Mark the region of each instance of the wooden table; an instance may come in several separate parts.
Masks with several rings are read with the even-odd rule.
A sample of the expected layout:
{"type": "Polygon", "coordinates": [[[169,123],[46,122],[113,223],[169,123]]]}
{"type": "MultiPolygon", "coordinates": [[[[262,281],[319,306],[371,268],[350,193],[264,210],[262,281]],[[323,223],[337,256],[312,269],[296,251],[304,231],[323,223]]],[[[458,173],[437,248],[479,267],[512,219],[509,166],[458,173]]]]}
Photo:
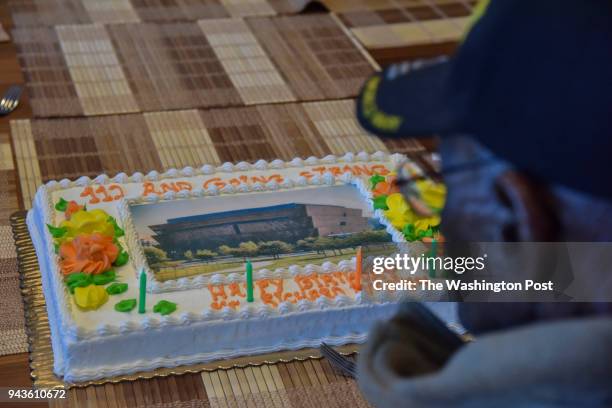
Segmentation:
{"type": "MultiPolygon", "coordinates": [[[[0,357],[0,387],[21,388],[32,388],[32,383],[29,375],[28,358],[28,353],[23,353],[0,357]]],[[[440,44],[423,47],[419,49],[397,48],[372,51],[372,55],[382,66],[405,59],[433,56],[453,52],[457,45],[453,43],[440,43],[440,44]]],[[[11,84],[24,84],[24,79],[18,62],[14,45],[10,42],[0,43],[0,92],[4,92],[11,84]]],[[[10,134],[9,120],[21,118],[31,118],[32,114],[27,93],[23,92],[18,109],[10,115],[0,118],[0,134],[10,134]]],[[[7,7],[6,0],[2,0],[0,4],[0,21],[9,34],[13,26],[7,7]]],[[[36,407],[47,407],[47,402],[34,404],[30,403],[26,404],[22,403],[3,405],[21,407],[29,406],[36,407]]],[[[430,150],[435,148],[435,139],[424,140],[425,146],[430,150]]],[[[22,209],[21,195],[18,190],[18,205],[22,209]]]]}

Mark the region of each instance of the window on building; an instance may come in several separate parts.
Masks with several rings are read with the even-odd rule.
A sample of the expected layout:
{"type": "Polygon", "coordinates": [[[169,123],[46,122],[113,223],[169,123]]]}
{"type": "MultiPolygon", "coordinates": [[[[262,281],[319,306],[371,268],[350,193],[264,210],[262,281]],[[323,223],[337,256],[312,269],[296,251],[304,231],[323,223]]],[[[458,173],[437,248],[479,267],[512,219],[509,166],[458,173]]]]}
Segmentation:
{"type": "Polygon", "coordinates": [[[338,224],[341,226],[346,226],[346,221],[342,221],[338,224]]]}

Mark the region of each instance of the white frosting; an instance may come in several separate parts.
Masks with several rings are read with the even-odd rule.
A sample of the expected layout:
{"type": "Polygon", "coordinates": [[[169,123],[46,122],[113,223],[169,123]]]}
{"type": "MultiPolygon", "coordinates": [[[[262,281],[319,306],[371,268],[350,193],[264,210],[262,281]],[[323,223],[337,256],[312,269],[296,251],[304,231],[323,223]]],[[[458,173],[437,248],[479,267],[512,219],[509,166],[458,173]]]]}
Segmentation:
{"type": "MultiPolygon", "coordinates": [[[[217,310],[211,309],[212,295],[206,286],[245,282],[243,274],[200,276],[158,282],[148,268],[129,211],[129,202],[153,202],[225,194],[250,194],[263,191],[349,183],[355,185],[371,206],[372,193],[367,188],[367,175],[355,176],[347,170],[335,176],[331,170],[305,177],[303,172],[312,171],[317,166],[332,166],[378,164],[391,170],[406,158],[381,152],[370,155],[364,152],[356,154],[349,153],[339,158],[331,155],[324,158],[295,159],[289,162],[260,160],[253,164],[242,162],[237,164],[225,163],[220,166],[205,165],[199,168],[170,169],[162,174],[153,170],[145,176],[138,172],[130,176],[122,172],[111,178],[103,174],[93,179],[82,177],[76,180],[51,181],[38,189],[32,210],[28,213],[28,224],[40,262],[51,330],[56,372],[68,381],[81,381],[118,374],[226,358],[242,355],[319,345],[322,340],[336,344],[363,340],[371,324],[377,319],[389,316],[395,308],[390,299],[368,299],[360,293],[349,292],[330,298],[320,297],[313,301],[303,299],[295,303],[281,301],[275,309],[263,303],[257,285],[255,289],[255,302],[242,305],[235,310],[227,306],[217,310]],[[119,241],[130,255],[130,263],[117,269],[118,281],[128,283],[128,292],[110,298],[108,302],[96,311],[83,312],[77,309],[63,282],[52,239],[45,225],[58,225],[64,217],[52,207],[61,198],[83,202],[81,194],[87,186],[104,186],[113,201],[86,204],[88,209],[101,208],[116,218],[127,234],[119,241]],[[143,315],[136,312],[120,313],[113,310],[114,303],[124,299],[138,298],[138,272],[144,268],[148,278],[147,313],[143,315]],[[168,190],[158,194],[143,195],[143,182],[153,182],[154,189],[162,189],[165,183],[188,183],[193,189],[168,190]],[[177,303],[178,309],[174,314],[163,317],[152,312],[153,305],[162,299],[177,303]],[[229,178],[249,176],[251,182],[228,183],[229,178]],[[273,178],[261,183],[275,174],[282,174],[284,180],[280,183],[273,178]],[[220,187],[209,180],[218,178],[226,183],[220,187]],[[115,185],[120,187],[123,197],[119,197],[115,185]]],[[[335,264],[327,262],[321,265],[294,266],[272,270],[262,269],[255,272],[255,279],[282,279],[288,292],[300,290],[293,278],[315,272],[321,274],[352,270],[355,259],[346,259],[335,264]]],[[[397,244],[405,245],[404,236],[385,219],[382,211],[375,211],[376,215],[397,244]]]]}

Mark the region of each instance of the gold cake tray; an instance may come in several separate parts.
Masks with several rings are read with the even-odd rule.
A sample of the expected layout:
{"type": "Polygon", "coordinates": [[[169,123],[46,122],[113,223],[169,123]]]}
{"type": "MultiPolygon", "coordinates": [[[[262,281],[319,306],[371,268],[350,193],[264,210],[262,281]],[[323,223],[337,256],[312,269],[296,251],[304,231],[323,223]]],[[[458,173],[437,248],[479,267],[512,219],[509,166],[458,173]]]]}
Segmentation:
{"type": "MultiPolygon", "coordinates": [[[[41,283],[41,276],[38,261],[26,223],[26,211],[20,211],[13,214],[10,219],[17,252],[22,294],[24,305],[30,364],[30,374],[35,388],[42,389],[66,389],[74,387],[81,387],[150,378],[218,370],[226,370],[251,366],[271,365],[288,362],[322,358],[318,349],[308,348],[292,351],[287,351],[243,357],[200,364],[187,365],[171,368],[160,368],[155,370],[111,377],[93,381],[74,383],[65,382],[62,378],[55,375],[53,371],[53,356],[50,331],[46,306],[41,283]]],[[[355,354],[360,346],[355,343],[335,348],[341,353],[347,355],[355,354]]]]}

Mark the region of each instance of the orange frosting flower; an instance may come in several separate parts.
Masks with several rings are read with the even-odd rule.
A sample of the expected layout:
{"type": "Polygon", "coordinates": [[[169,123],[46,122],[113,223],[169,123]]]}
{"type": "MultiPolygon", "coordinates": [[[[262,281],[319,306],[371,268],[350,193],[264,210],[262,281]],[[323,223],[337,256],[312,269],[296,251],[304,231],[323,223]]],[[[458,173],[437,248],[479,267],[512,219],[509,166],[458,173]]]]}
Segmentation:
{"type": "Polygon", "coordinates": [[[73,200],[69,202],[68,203],[64,214],[67,220],[70,220],[72,214],[85,208],[84,207],[84,206],[79,205],[76,201],[73,200]]]}
{"type": "Polygon", "coordinates": [[[108,236],[97,233],[85,234],[76,236],[73,240],[64,242],[59,249],[59,254],[62,259],[60,262],[60,267],[64,275],[68,275],[72,273],[81,272],[92,274],[98,274],[111,269],[113,263],[117,258],[119,254],[119,248],[113,242],[113,238],[108,236]]]}
{"type": "Polygon", "coordinates": [[[395,193],[399,193],[399,189],[396,184],[396,178],[392,176],[389,176],[386,181],[382,181],[376,184],[375,188],[372,190],[375,197],[382,195],[390,195],[395,193]]]}

